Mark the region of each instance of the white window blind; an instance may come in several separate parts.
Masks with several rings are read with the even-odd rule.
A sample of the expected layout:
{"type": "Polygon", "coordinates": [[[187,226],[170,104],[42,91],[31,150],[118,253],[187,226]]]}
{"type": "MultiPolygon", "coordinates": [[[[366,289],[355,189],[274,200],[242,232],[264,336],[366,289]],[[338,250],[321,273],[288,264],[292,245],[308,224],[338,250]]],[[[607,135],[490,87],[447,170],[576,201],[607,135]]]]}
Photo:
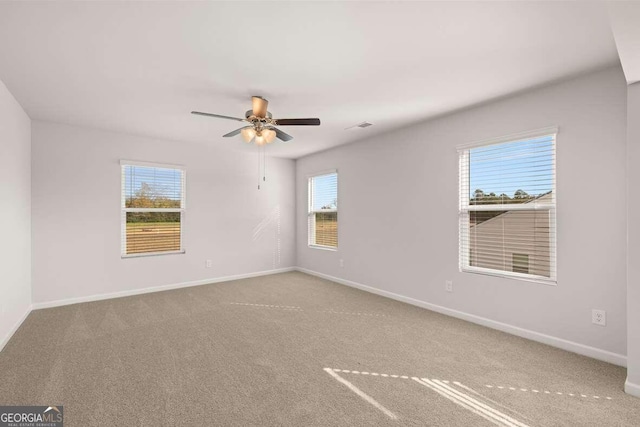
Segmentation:
{"type": "Polygon", "coordinates": [[[327,248],[337,248],[338,242],[338,195],[337,191],[338,179],[337,171],[331,171],[309,177],[308,182],[308,240],[309,246],[327,248]]]}
{"type": "Polygon", "coordinates": [[[459,259],[461,271],[491,274],[554,283],[556,279],[556,229],[555,146],[557,129],[548,129],[521,136],[459,148],[460,183],[459,234],[459,259]]]}
{"type": "Polygon", "coordinates": [[[185,210],[185,171],[180,167],[121,161],[122,182],[121,201],[121,255],[125,257],[174,253],[184,253],[183,230],[185,210]]]}

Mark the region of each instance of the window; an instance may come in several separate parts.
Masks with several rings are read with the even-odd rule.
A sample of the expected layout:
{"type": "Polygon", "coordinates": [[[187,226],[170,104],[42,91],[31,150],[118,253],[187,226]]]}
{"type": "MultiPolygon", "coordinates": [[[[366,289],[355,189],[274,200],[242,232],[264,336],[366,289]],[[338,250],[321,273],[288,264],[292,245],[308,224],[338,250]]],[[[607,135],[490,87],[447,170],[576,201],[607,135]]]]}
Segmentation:
{"type": "Polygon", "coordinates": [[[459,263],[461,271],[490,274],[554,283],[556,279],[556,239],[555,146],[557,129],[553,128],[471,145],[459,147],[460,183],[459,231],[460,237],[459,263]]]}
{"type": "Polygon", "coordinates": [[[336,249],[338,244],[338,206],[337,183],[338,176],[336,171],[330,171],[310,177],[308,181],[308,240],[309,246],[332,249],[336,249]]]}
{"type": "Polygon", "coordinates": [[[182,230],[184,221],[185,207],[185,172],[181,167],[122,161],[121,166],[122,181],[121,202],[121,227],[122,231],[121,242],[121,256],[126,257],[175,253],[184,253],[182,230]]]}

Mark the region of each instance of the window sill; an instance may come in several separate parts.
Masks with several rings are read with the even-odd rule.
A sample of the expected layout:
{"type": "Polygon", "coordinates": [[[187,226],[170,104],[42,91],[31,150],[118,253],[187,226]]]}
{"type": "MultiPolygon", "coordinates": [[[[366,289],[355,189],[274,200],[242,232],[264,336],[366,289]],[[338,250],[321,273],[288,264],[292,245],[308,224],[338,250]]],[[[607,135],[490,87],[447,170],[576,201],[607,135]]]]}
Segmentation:
{"type": "Polygon", "coordinates": [[[325,246],[319,245],[315,245],[309,244],[308,247],[314,249],[324,250],[329,251],[337,251],[338,249],[337,247],[325,246]]]}
{"type": "Polygon", "coordinates": [[[462,267],[459,272],[485,275],[504,278],[517,280],[538,283],[550,286],[557,286],[557,279],[540,276],[496,270],[488,269],[477,267],[462,267]]]}
{"type": "Polygon", "coordinates": [[[183,250],[182,251],[178,251],[156,252],[143,253],[129,254],[122,254],[121,257],[123,259],[132,258],[149,257],[154,256],[169,255],[184,254],[187,252],[183,250]]]}

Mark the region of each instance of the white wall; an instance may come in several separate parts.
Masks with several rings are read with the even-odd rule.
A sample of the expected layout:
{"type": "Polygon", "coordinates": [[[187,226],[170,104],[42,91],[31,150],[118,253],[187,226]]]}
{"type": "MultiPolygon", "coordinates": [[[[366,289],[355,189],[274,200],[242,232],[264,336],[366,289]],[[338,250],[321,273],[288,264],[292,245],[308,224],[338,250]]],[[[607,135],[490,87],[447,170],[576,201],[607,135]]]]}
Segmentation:
{"type": "Polygon", "coordinates": [[[0,351],[29,310],[31,302],[31,126],[30,119],[2,82],[0,82],[0,222],[3,226],[0,248],[0,351]]]}
{"type": "Polygon", "coordinates": [[[626,351],[626,236],[625,153],[626,127],[626,84],[621,68],[615,67],[439,118],[391,133],[375,136],[375,126],[360,132],[371,136],[361,141],[299,159],[297,163],[297,262],[300,267],[463,312],[614,353],[613,359],[623,364],[626,351]],[[558,285],[554,286],[468,273],[458,272],[458,164],[457,145],[553,125],[560,127],[557,143],[557,167],[558,285]],[[339,250],[335,252],[308,248],[306,238],[306,175],[333,168],[339,170],[339,250]],[[607,310],[607,327],[591,324],[591,308],[607,310]],[[454,293],[446,293],[444,284],[450,278],[454,283],[454,293]],[[344,268],[339,267],[339,259],[344,259],[344,268]]]}
{"type": "Polygon", "coordinates": [[[258,160],[256,155],[217,149],[206,145],[158,140],[83,128],[40,122],[33,122],[33,303],[41,303],[230,276],[294,266],[295,257],[294,202],[295,171],[294,160],[267,159],[267,182],[257,191],[258,160]],[[184,238],[186,254],[120,259],[120,159],[185,165],[187,172],[187,203],[184,238]],[[205,268],[205,259],[213,259],[213,268],[205,268]]]}
{"type": "Polygon", "coordinates": [[[638,189],[640,185],[640,128],[640,83],[636,83],[628,87],[628,109],[627,113],[628,131],[627,137],[628,203],[628,244],[627,281],[628,345],[628,374],[626,388],[626,392],[640,397],[640,224],[638,220],[640,213],[640,200],[638,196],[638,189]]]}

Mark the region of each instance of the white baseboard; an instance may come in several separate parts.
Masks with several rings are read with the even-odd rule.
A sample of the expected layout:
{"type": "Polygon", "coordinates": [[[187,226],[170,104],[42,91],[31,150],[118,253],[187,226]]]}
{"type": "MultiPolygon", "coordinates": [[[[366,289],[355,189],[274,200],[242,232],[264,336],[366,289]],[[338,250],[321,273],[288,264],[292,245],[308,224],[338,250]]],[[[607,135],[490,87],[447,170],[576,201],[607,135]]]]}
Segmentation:
{"type": "MultiPolygon", "coordinates": [[[[303,268],[297,267],[295,270],[341,284],[379,295],[453,317],[535,341],[575,353],[620,366],[626,367],[627,361],[626,356],[563,339],[500,322],[475,315],[452,309],[376,288],[303,268]]],[[[628,383],[631,388],[639,386],[628,383]]],[[[640,387],[636,389],[640,394],[640,387]]]]}
{"type": "Polygon", "coordinates": [[[229,281],[269,275],[287,272],[294,271],[295,267],[289,267],[277,269],[237,275],[220,277],[180,283],[130,290],[67,299],[45,302],[33,303],[31,308],[35,310],[68,305],[102,300],[143,294],[182,288],[229,281]]]}
{"type": "Polygon", "coordinates": [[[632,383],[627,379],[625,383],[625,392],[630,395],[637,397],[640,397],[640,385],[632,383]]]}
{"type": "Polygon", "coordinates": [[[2,351],[11,338],[31,312],[32,308],[32,304],[27,307],[27,309],[25,312],[13,327],[8,333],[0,342],[0,352],[2,351]]]}

